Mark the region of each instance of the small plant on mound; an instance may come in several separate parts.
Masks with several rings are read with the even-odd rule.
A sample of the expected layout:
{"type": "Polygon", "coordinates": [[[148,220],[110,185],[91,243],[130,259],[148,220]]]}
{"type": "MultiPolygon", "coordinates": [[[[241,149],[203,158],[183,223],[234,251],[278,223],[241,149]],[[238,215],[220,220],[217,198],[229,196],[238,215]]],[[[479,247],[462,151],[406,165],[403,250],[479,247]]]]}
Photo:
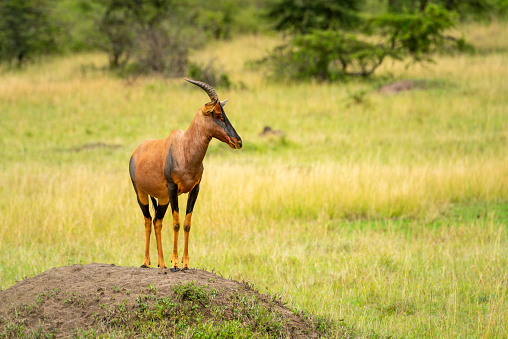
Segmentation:
{"type": "Polygon", "coordinates": [[[228,338],[250,338],[254,335],[251,331],[243,327],[241,323],[235,320],[231,320],[220,323],[216,323],[212,321],[205,323],[199,324],[188,333],[190,337],[197,339],[228,338]]]}
{"type": "Polygon", "coordinates": [[[187,301],[198,303],[204,306],[210,303],[211,293],[203,288],[203,286],[196,285],[194,281],[189,282],[176,285],[173,289],[176,297],[179,302],[189,302],[187,301]]]}

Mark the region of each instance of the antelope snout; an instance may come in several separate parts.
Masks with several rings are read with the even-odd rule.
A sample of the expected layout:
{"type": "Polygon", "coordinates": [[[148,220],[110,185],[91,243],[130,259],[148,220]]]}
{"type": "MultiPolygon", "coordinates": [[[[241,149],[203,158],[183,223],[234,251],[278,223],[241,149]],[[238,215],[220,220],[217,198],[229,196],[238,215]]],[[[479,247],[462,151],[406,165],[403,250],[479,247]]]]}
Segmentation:
{"type": "Polygon", "coordinates": [[[229,144],[231,148],[236,149],[241,149],[242,147],[242,140],[238,138],[230,138],[230,140],[229,144]]]}

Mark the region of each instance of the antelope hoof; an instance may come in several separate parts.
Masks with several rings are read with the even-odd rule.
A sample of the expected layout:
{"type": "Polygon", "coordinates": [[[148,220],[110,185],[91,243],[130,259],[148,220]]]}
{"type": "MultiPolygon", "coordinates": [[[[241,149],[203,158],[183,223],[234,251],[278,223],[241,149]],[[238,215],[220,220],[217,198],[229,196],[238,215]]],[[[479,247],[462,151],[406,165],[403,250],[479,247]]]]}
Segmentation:
{"type": "Polygon", "coordinates": [[[178,267],[174,267],[170,269],[172,272],[176,272],[180,270],[178,267]]]}
{"type": "Polygon", "coordinates": [[[151,268],[145,264],[144,264],[139,267],[143,268],[151,268]]]}

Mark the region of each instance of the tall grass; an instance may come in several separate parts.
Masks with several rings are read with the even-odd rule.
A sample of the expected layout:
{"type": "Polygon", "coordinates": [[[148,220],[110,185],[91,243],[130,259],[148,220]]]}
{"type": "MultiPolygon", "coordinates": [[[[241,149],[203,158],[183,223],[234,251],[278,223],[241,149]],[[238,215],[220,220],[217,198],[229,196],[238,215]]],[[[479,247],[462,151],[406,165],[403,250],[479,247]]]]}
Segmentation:
{"type": "MultiPolygon", "coordinates": [[[[225,275],[251,280],[260,289],[282,294],[294,307],[341,321],[366,335],[388,335],[400,337],[505,337],[508,309],[506,290],[508,259],[508,115],[507,55],[497,52],[506,47],[503,40],[481,34],[494,30],[508,32],[508,26],[497,22],[492,26],[470,27],[481,51],[470,55],[436,57],[436,63],[405,68],[404,63],[387,63],[374,82],[353,81],[343,84],[304,83],[284,86],[263,81],[262,76],[243,65],[260,57],[278,41],[276,37],[248,36],[224,42],[194,56],[198,60],[215,56],[236,85],[228,90],[217,88],[220,97],[230,99],[225,111],[246,145],[238,152],[214,140],[205,161],[205,172],[193,219],[190,248],[191,266],[213,269],[225,275]],[[424,80],[426,88],[386,96],[376,91],[383,83],[402,78],[424,80]],[[262,137],[258,135],[265,125],[285,131],[285,136],[262,137]]],[[[3,71],[0,86],[0,288],[6,288],[26,276],[32,276],[50,268],[75,263],[103,262],[137,266],[142,263],[144,228],[127,170],[130,153],[145,139],[166,137],[173,128],[187,129],[195,111],[208,100],[203,92],[179,79],[138,78],[122,79],[106,74],[107,57],[97,54],[66,56],[18,71],[3,71]]],[[[171,232],[168,226],[163,229],[165,256],[170,255],[171,232]]]]}

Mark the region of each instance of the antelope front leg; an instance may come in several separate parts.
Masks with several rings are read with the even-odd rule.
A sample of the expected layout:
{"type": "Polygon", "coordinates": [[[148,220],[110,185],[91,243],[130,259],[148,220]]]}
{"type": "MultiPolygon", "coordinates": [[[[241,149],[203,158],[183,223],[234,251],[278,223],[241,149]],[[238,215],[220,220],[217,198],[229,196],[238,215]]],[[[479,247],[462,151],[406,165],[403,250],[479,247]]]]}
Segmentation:
{"type": "Polygon", "coordinates": [[[180,225],[179,218],[179,214],[176,210],[173,213],[173,223],[174,239],[173,252],[171,262],[171,271],[176,272],[174,271],[178,271],[178,265],[179,267],[178,258],[178,240],[180,225]]]}
{"type": "Polygon", "coordinates": [[[184,223],[184,251],[182,259],[183,269],[183,270],[190,269],[189,264],[188,247],[189,235],[191,226],[191,222],[192,212],[190,212],[190,213],[186,215],[184,223]]]}
{"type": "Polygon", "coordinates": [[[174,272],[178,271],[179,267],[178,260],[178,235],[180,227],[179,215],[178,200],[178,188],[176,184],[172,181],[168,181],[168,186],[169,200],[171,205],[173,218],[173,225],[174,237],[173,252],[171,262],[171,271],[174,272]]]}
{"type": "Polygon", "coordinates": [[[184,270],[189,269],[189,262],[188,249],[189,237],[191,226],[191,221],[193,209],[199,192],[199,183],[190,191],[187,204],[186,215],[184,222],[184,251],[182,259],[183,267],[184,270]]]}

